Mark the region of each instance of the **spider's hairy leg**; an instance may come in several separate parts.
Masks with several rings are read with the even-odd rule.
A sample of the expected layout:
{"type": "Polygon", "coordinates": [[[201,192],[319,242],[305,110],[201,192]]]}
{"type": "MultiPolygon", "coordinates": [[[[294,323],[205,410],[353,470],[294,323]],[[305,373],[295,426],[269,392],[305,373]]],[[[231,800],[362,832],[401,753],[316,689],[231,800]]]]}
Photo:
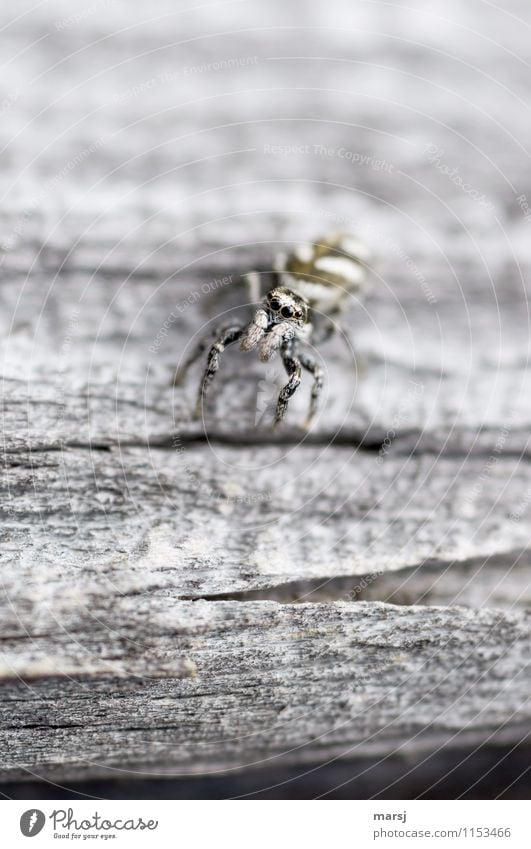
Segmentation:
{"type": "Polygon", "coordinates": [[[295,354],[293,345],[289,343],[282,349],[282,359],[284,367],[289,377],[288,383],[284,386],[280,392],[276,409],[274,428],[278,426],[284,417],[287,410],[289,400],[293,395],[299,386],[301,381],[301,362],[295,354]]]}
{"type": "Polygon", "coordinates": [[[306,420],[303,428],[307,429],[310,427],[317,410],[320,396],[323,386],[323,369],[319,365],[314,358],[302,352],[299,357],[302,367],[313,375],[314,382],[312,388],[309,412],[306,420]]]}
{"type": "Polygon", "coordinates": [[[289,340],[294,337],[295,331],[290,322],[281,322],[273,327],[261,341],[259,345],[259,354],[262,362],[268,362],[279,348],[289,340]]]}
{"type": "Polygon", "coordinates": [[[250,351],[257,347],[258,344],[265,334],[269,322],[268,315],[265,309],[261,307],[256,312],[251,322],[242,334],[240,346],[241,350],[246,351],[250,351]]]}
{"type": "Polygon", "coordinates": [[[237,325],[233,325],[223,329],[215,342],[210,348],[207,361],[207,365],[201,381],[196,404],[195,415],[200,416],[203,399],[219,368],[220,362],[220,356],[227,346],[239,340],[244,332],[244,327],[237,325]]]}
{"type": "MultiPolygon", "coordinates": [[[[177,368],[170,385],[177,386],[182,384],[191,366],[203,355],[207,348],[211,343],[211,336],[202,338],[197,345],[193,348],[191,352],[182,364],[177,368]]],[[[215,333],[214,336],[219,334],[215,333]]]]}
{"type": "Polygon", "coordinates": [[[200,339],[196,346],[192,348],[191,352],[181,365],[177,368],[170,385],[176,386],[180,386],[183,382],[190,368],[197,360],[201,358],[208,348],[212,346],[214,340],[220,339],[227,329],[226,325],[218,325],[215,329],[200,339]]]}

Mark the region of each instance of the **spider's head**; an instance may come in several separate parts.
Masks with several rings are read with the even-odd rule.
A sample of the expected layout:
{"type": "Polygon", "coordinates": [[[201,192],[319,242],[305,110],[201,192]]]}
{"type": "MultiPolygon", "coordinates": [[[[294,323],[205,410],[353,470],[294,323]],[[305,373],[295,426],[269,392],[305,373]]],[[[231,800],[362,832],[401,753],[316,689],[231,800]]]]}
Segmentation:
{"type": "Polygon", "coordinates": [[[303,335],[310,326],[308,322],[309,312],[308,302],[302,297],[286,287],[275,287],[266,296],[256,313],[252,321],[246,329],[242,336],[240,346],[242,350],[249,351],[258,347],[261,359],[266,362],[282,344],[286,340],[303,335]]]}
{"type": "Polygon", "coordinates": [[[288,322],[292,322],[299,327],[303,327],[308,321],[308,303],[304,298],[285,287],[276,287],[267,294],[264,303],[271,325],[288,322]]]}

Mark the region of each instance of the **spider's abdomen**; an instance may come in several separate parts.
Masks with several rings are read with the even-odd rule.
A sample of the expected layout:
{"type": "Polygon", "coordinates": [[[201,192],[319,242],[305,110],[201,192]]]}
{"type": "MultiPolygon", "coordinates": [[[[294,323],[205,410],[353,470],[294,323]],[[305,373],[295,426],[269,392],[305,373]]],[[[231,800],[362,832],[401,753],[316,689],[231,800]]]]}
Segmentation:
{"type": "Polygon", "coordinates": [[[313,243],[299,244],[290,255],[279,257],[276,269],[281,275],[283,284],[304,297],[313,308],[324,312],[338,307],[352,295],[362,294],[366,289],[366,263],[370,257],[365,245],[352,234],[338,233],[329,237],[320,239],[313,243]]]}

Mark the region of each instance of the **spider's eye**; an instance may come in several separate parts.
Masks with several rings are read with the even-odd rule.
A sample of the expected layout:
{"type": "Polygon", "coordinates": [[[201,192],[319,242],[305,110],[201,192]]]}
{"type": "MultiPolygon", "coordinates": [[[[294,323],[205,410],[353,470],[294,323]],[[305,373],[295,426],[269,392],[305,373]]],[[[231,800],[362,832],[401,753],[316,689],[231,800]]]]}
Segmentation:
{"type": "Polygon", "coordinates": [[[273,298],[270,302],[270,308],[275,311],[278,311],[281,305],[279,300],[275,298],[273,298]]]}
{"type": "Polygon", "coordinates": [[[282,316],[286,318],[290,318],[293,316],[294,312],[293,308],[289,306],[286,306],[282,308],[281,312],[282,316]]]}

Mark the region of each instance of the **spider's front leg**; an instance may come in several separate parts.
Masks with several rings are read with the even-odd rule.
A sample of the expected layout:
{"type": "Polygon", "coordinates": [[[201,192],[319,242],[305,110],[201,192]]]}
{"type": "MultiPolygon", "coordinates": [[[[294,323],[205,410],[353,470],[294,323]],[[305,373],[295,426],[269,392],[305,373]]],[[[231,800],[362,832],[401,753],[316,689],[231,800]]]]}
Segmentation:
{"type": "Polygon", "coordinates": [[[240,347],[242,351],[248,352],[255,349],[264,337],[269,323],[268,315],[264,308],[260,307],[255,313],[253,318],[249,325],[241,332],[241,342],[240,347]]]}
{"type": "Polygon", "coordinates": [[[323,386],[323,370],[313,358],[305,353],[300,353],[300,360],[302,367],[312,374],[314,380],[312,388],[310,406],[308,415],[304,425],[305,429],[309,428],[317,411],[320,396],[323,386]]]}
{"type": "Polygon", "coordinates": [[[237,329],[236,325],[231,326],[217,326],[214,331],[203,337],[199,341],[192,349],[188,356],[175,372],[171,382],[173,386],[180,386],[184,381],[191,366],[204,355],[207,349],[211,349],[213,345],[222,338],[226,332],[237,329]]]}
{"type": "Polygon", "coordinates": [[[287,410],[289,400],[293,395],[299,386],[301,381],[301,362],[296,355],[295,346],[291,339],[281,347],[281,354],[284,367],[289,377],[288,383],[284,386],[280,392],[277,404],[274,427],[277,427],[283,419],[287,410]]]}
{"type": "Polygon", "coordinates": [[[213,380],[219,368],[220,360],[220,356],[227,346],[239,340],[244,332],[244,327],[237,325],[233,325],[223,329],[215,342],[210,348],[207,361],[207,365],[202,378],[197,399],[195,413],[196,417],[200,415],[204,396],[213,380]]]}

